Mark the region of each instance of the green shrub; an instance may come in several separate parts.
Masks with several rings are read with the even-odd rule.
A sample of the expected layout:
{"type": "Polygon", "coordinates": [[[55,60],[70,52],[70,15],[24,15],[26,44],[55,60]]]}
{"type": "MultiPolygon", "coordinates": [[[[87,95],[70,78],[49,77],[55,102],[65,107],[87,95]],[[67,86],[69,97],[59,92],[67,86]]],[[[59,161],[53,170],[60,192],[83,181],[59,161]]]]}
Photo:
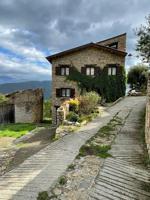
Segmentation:
{"type": "Polygon", "coordinates": [[[0,103],[6,102],[7,100],[8,99],[4,96],[6,95],[0,94],[0,103]]]}
{"type": "Polygon", "coordinates": [[[79,158],[81,156],[93,155],[98,156],[102,158],[110,157],[111,155],[107,152],[111,149],[110,145],[101,146],[99,145],[89,144],[91,145],[84,145],[80,148],[79,155],[78,154],[79,158]]]}
{"type": "Polygon", "coordinates": [[[100,99],[100,96],[95,92],[89,92],[87,93],[86,93],[83,95],[79,97],[80,104],[79,106],[79,110],[80,114],[91,114],[89,113],[93,112],[97,105],[100,99]]]}
{"type": "Polygon", "coordinates": [[[66,120],[73,122],[77,122],[79,119],[79,115],[73,112],[69,112],[69,113],[66,118],[68,119],[66,120]]]}
{"type": "Polygon", "coordinates": [[[76,97],[76,99],[71,99],[68,101],[69,105],[69,110],[74,112],[78,112],[79,108],[79,101],[76,97]]]}
{"type": "Polygon", "coordinates": [[[63,177],[60,177],[59,182],[60,185],[65,185],[67,182],[67,178],[65,176],[61,176],[63,177]]]}
{"type": "Polygon", "coordinates": [[[74,170],[75,168],[75,164],[71,164],[68,166],[68,170],[74,170]]]}
{"type": "Polygon", "coordinates": [[[48,195],[47,191],[42,191],[44,192],[40,192],[38,195],[37,200],[49,200],[50,199],[48,195]]]}
{"type": "Polygon", "coordinates": [[[128,84],[130,84],[130,87],[133,89],[134,88],[145,90],[147,86],[148,71],[148,67],[144,65],[140,64],[138,65],[136,65],[130,68],[128,74],[128,84]]]}
{"type": "Polygon", "coordinates": [[[52,114],[52,108],[51,110],[52,105],[51,98],[50,100],[46,100],[44,101],[43,110],[43,115],[44,119],[50,119],[52,114]]]}

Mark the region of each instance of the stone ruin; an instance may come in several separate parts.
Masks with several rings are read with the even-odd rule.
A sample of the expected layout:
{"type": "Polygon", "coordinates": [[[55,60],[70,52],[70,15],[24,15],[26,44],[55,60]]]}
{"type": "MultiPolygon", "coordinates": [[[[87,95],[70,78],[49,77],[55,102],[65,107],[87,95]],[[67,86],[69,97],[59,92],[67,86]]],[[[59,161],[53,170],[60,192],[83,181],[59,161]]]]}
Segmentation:
{"type": "Polygon", "coordinates": [[[8,99],[8,104],[14,105],[14,122],[17,123],[38,123],[42,122],[43,118],[43,90],[39,88],[35,89],[30,89],[22,91],[18,91],[13,93],[7,94],[6,96],[8,99]]]}

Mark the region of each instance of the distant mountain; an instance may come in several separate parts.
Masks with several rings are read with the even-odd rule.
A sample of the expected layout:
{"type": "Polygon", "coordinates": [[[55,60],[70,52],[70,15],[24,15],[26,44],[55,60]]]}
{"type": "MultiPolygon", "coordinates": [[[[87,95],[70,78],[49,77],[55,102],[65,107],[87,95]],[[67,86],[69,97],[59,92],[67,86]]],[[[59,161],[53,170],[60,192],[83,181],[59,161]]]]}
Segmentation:
{"type": "Polygon", "coordinates": [[[5,94],[14,92],[20,90],[32,89],[39,88],[43,88],[44,94],[44,98],[47,99],[51,96],[51,81],[28,81],[28,82],[12,83],[10,83],[0,84],[0,93],[1,93],[5,94]]]}

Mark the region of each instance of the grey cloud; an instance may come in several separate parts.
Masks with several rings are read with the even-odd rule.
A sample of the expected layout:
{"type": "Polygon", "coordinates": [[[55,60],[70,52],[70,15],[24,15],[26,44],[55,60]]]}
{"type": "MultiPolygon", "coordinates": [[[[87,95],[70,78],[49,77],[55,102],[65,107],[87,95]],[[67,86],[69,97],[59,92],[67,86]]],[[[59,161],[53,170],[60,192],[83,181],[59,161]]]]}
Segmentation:
{"type": "Polygon", "coordinates": [[[124,32],[128,32],[128,50],[133,53],[135,45],[135,36],[133,30],[134,28],[144,22],[144,16],[148,14],[150,10],[150,5],[149,0],[128,0],[124,1],[116,0],[111,1],[109,0],[54,0],[56,1],[48,0],[38,0],[34,1],[28,0],[0,0],[0,25],[5,29],[17,29],[9,38],[0,37],[0,45],[2,39],[10,41],[13,43],[26,48],[34,47],[39,50],[46,52],[47,55],[51,53],[59,51],[93,41],[98,41],[124,32]],[[50,50],[48,54],[48,49],[50,50]]]}

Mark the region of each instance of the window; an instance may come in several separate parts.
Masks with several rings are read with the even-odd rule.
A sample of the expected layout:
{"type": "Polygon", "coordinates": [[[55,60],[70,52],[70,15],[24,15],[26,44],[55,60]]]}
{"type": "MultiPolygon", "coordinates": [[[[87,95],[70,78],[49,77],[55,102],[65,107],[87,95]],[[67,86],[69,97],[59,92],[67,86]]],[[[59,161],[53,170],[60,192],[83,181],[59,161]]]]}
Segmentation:
{"type": "Polygon", "coordinates": [[[115,43],[108,44],[107,47],[114,48],[114,49],[118,49],[118,42],[113,42],[115,43]]]}
{"type": "Polygon", "coordinates": [[[93,67],[86,67],[86,75],[93,76],[94,76],[95,72],[95,68],[93,67]]]}
{"type": "Polygon", "coordinates": [[[108,75],[116,75],[116,67],[109,67],[108,70],[108,75]]]}
{"type": "Polygon", "coordinates": [[[61,96],[64,97],[70,97],[71,95],[71,90],[69,89],[68,89],[65,88],[61,89],[61,96]]]}
{"type": "Polygon", "coordinates": [[[61,66],[60,69],[60,75],[65,76],[65,75],[69,75],[69,66],[61,66]]]}
{"type": "Polygon", "coordinates": [[[73,88],[57,88],[56,91],[56,97],[70,97],[74,98],[75,96],[75,89],[73,88]]]}

